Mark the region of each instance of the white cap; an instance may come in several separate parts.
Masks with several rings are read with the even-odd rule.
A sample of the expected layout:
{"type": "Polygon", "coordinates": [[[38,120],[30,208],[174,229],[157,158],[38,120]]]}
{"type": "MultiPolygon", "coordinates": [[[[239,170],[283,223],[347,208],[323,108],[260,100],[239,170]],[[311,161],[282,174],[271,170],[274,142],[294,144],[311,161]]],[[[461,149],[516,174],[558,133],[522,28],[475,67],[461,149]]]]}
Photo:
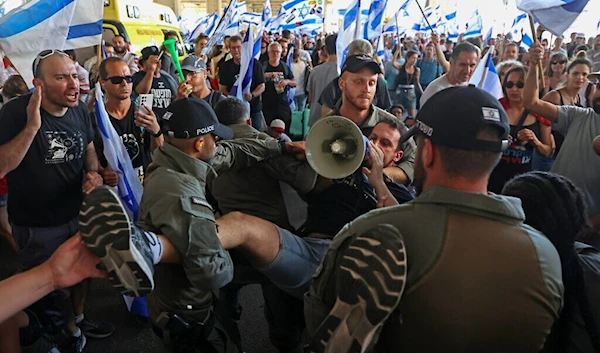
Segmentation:
{"type": "Polygon", "coordinates": [[[276,119],[271,122],[270,127],[277,131],[285,131],[285,123],[280,119],[276,119]]]}

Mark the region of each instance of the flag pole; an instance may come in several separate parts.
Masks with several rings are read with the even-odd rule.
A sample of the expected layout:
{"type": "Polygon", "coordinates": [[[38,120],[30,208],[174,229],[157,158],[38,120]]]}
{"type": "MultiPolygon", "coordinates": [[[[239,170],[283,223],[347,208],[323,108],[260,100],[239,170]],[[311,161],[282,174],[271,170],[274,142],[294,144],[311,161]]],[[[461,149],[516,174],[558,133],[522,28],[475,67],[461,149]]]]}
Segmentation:
{"type": "MultiPolygon", "coordinates": [[[[536,34],[534,22],[532,17],[529,13],[528,16],[530,26],[534,40],[534,43],[539,41],[536,34]]],[[[538,69],[539,67],[541,77],[543,77],[544,73],[543,72],[543,63],[539,61],[538,65],[538,69]]],[[[545,83],[543,79],[541,81],[541,88],[545,90],[545,83]]]]}
{"type": "Polygon", "coordinates": [[[433,34],[435,34],[431,25],[428,20],[426,15],[425,14],[423,9],[420,4],[418,0],[415,0],[419,8],[421,13],[422,13],[424,20],[425,18],[426,23],[433,34]]]}
{"type": "Polygon", "coordinates": [[[397,13],[395,15],[396,34],[399,48],[400,48],[400,44],[401,44],[400,42],[399,29],[397,13]]]}

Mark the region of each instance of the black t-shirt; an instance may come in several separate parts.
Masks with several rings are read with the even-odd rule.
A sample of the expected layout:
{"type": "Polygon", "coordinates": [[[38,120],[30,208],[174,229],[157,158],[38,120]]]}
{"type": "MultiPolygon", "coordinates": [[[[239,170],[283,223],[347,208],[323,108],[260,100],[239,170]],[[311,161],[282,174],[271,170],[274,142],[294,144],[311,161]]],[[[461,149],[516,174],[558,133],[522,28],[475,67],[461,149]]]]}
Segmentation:
{"type": "MultiPolygon", "coordinates": [[[[93,141],[94,133],[90,117],[84,104],[80,102],[77,107],[68,109],[63,117],[54,117],[41,108],[42,124],[24,158],[18,167],[7,175],[9,195],[8,210],[10,219],[17,225],[31,227],[51,227],[64,224],[78,215],[83,198],[82,186],[84,181],[85,151],[89,143],[93,141]]],[[[0,111],[0,145],[6,144],[16,137],[26,126],[27,119],[26,108],[32,95],[30,94],[8,101],[0,111]]]]}
{"type": "Polygon", "coordinates": [[[220,92],[211,90],[211,93],[202,99],[206,102],[214,109],[217,103],[220,101],[225,99],[225,96],[220,92]]]}
{"type": "MultiPolygon", "coordinates": [[[[342,96],[342,92],[339,86],[339,77],[337,77],[329,83],[324,89],[318,102],[322,105],[324,105],[332,109],[342,96]]],[[[374,105],[382,109],[387,110],[392,104],[385,81],[382,77],[378,75],[377,80],[376,92],[373,101],[374,105]]]]}
{"type": "MultiPolygon", "coordinates": [[[[142,132],[141,128],[135,125],[134,118],[135,109],[133,102],[129,110],[124,118],[120,120],[113,117],[109,114],[109,118],[113,127],[121,139],[130,157],[133,167],[142,183],[145,170],[151,161],[151,153],[150,149],[151,143],[149,132],[146,130],[142,132]]],[[[95,148],[97,153],[100,164],[105,168],[107,167],[107,161],[104,155],[104,147],[102,137],[99,131],[96,130],[94,141],[95,148]]],[[[93,119],[95,128],[97,129],[96,119],[93,113],[93,119]]]]}
{"type": "MultiPolygon", "coordinates": [[[[318,194],[311,194],[307,195],[308,211],[306,223],[302,226],[299,232],[305,236],[311,233],[319,233],[329,235],[333,238],[342,228],[345,225],[361,215],[366,213],[376,208],[377,204],[377,198],[373,189],[366,178],[359,169],[357,172],[343,179],[335,180],[333,185],[324,191],[318,194]]],[[[413,196],[404,185],[386,181],[386,184],[392,194],[400,204],[413,200],[413,196]]]]}
{"type": "MultiPolygon", "coordinates": [[[[158,119],[161,119],[167,108],[176,97],[177,93],[178,84],[170,74],[162,70],[160,70],[161,76],[160,78],[153,77],[152,85],[149,94],[153,94],[153,104],[152,109],[158,119]]],[[[134,91],[141,81],[142,81],[146,74],[143,70],[133,75],[133,87],[134,91]]]]}
{"type": "MultiPolygon", "coordinates": [[[[240,70],[240,65],[237,65],[233,59],[231,59],[221,64],[219,72],[219,83],[226,86],[228,91],[230,91],[238,78],[240,70]]],[[[251,87],[251,91],[255,90],[258,85],[265,83],[263,68],[259,61],[254,58],[251,87]]],[[[256,113],[262,110],[261,97],[255,97],[250,102],[251,113],[256,113]]]]}
{"type": "Polygon", "coordinates": [[[279,81],[286,79],[294,79],[293,74],[287,65],[280,61],[279,65],[276,67],[271,66],[267,61],[264,65],[264,73],[276,73],[276,78],[267,78],[265,74],[265,90],[262,96],[264,103],[263,110],[274,111],[286,111],[287,115],[291,115],[291,111],[288,100],[288,94],[289,86],[285,86],[283,93],[277,93],[275,86],[279,81]]]}

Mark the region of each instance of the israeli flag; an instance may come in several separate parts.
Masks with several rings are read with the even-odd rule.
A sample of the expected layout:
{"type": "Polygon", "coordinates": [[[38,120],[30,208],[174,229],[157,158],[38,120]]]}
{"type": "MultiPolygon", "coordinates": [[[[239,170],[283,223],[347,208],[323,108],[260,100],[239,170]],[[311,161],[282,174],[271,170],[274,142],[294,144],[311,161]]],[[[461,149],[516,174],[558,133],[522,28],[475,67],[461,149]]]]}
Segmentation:
{"type": "Polygon", "coordinates": [[[347,53],[349,44],[354,40],[363,36],[358,27],[360,22],[359,14],[360,8],[360,0],[353,0],[352,2],[346,11],[342,21],[342,25],[339,31],[336,42],[337,60],[338,67],[340,70],[345,60],[347,53]]]}
{"type": "Polygon", "coordinates": [[[470,83],[486,91],[498,99],[503,97],[502,87],[495,67],[492,59],[494,50],[494,46],[491,46],[489,51],[480,61],[476,69],[471,78],[470,83]]]}
{"type": "Polygon", "coordinates": [[[219,19],[217,12],[213,14],[209,15],[202,18],[196,23],[198,23],[194,30],[187,35],[188,40],[193,41],[202,33],[206,34],[209,37],[213,35],[216,29],[219,19]]]}
{"type": "Polygon", "coordinates": [[[487,46],[487,44],[492,37],[493,36],[493,32],[494,26],[491,26],[484,39],[484,46],[487,46]]]}
{"type": "Polygon", "coordinates": [[[283,30],[287,29],[291,31],[295,31],[298,30],[312,27],[313,28],[320,26],[322,27],[324,21],[322,18],[314,17],[312,18],[308,18],[308,19],[295,22],[291,23],[286,23],[282,24],[279,28],[283,30]]]}
{"type": "Polygon", "coordinates": [[[414,27],[415,31],[421,31],[428,32],[437,28],[438,24],[440,24],[442,18],[440,14],[440,5],[437,5],[434,9],[429,6],[424,9],[425,17],[427,20],[427,22],[424,18],[414,27]],[[431,29],[428,24],[428,22],[431,26],[431,29]]]}
{"type": "Polygon", "coordinates": [[[384,41],[384,37],[382,36],[380,36],[377,41],[377,45],[376,54],[378,58],[381,63],[385,62],[385,54],[384,41]]]}
{"type": "Polygon", "coordinates": [[[445,24],[444,22],[445,31],[447,34],[447,38],[455,42],[457,41],[460,34],[459,26],[457,20],[457,11],[455,8],[454,11],[450,12],[444,16],[445,24]]]}
{"type": "Polygon", "coordinates": [[[468,22],[466,31],[463,35],[464,40],[465,39],[474,37],[478,37],[482,35],[483,27],[482,20],[478,10],[477,8],[471,17],[468,22]]]}
{"type": "MultiPolygon", "coordinates": [[[[120,137],[116,132],[110,121],[103,102],[100,83],[96,83],[95,90],[95,112],[97,123],[104,145],[104,154],[109,168],[118,174],[118,182],[116,190],[129,216],[134,222],[138,220],[139,207],[143,191],[143,187],[133,167],[128,153],[120,137]]],[[[140,316],[148,317],[146,297],[137,297],[123,296],[129,311],[140,316]]]]}
{"type": "Polygon", "coordinates": [[[279,31],[283,25],[287,15],[286,13],[279,13],[270,23],[266,28],[269,31],[275,32],[279,32],[279,31]]]}
{"type": "Polygon", "coordinates": [[[264,6],[261,18],[263,28],[267,29],[272,21],[272,10],[270,2],[270,0],[266,0],[264,6]]]}
{"type": "Polygon", "coordinates": [[[515,42],[521,42],[521,46],[527,49],[533,44],[533,40],[532,35],[530,32],[527,14],[521,11],[515,18],[512,26],[510,31],[515,42]]]}
{"type": "Polygon", "coordinates": [[[244,99],[244,95],[251,92],[252,75],[254,64],[254,58],[257,58],[260,54],[262,36],[255,34],[255,29],[253,29],[251,24],[246,32],[242,43],[241,56],[240,70],[238,78],[229,93],[229,96],[235,97],[246,103],[246,104],[249,109],[249,103],[244,99]]]}
{"type": "Polygon", "coordinates": [[[229,6],[225,9],[222,20],[218,25],[214,32],[214,35],[210,36],[206,46],[202,51],[201,54],[207,54],[211,51],[215,44],[222,42],[225,35],[226,30],[231,24],[236,11],[237,0],[231,0],[229,6]]]}
{"type": "Polygon", "coordinates": [[[383,27],[383,21],[385,10],[387,6],[388,0],[373,0],[371,3],[367,18],[367,22],[365,27],[365,31],[364,38],[371,40],[372,39],[378,38],[381,36],[383,27]]]}
{"type": "Polygon", "coordinates": [[[250,12],[244,12],[241,17],[243,23],[253,24],[257,26],[262,25],[262,14],[258,13],[250,12]]]}
{"type": "Polygon", "coordinates": [[[562,35],[575,21],[583,11],[589,0],[516,0],[516,4],[518,9],[531,15],[543,26],[556,36],[562,35]]]}
{"type": "Polygon", "coordinates": [[[324,4],[325,0],[290,0],[283,2],[279,11],[278,14],[284,13],[288,15],[289,19],[288,23],[296,19],[305,20],[309,16],[317,16],[323,18],[324,16],[324,4]]]}
{"type": "Polygon", "coordinates": [[[0,19],[0,45],[6,55],[21,74],[28,85],[32,86],[33,75],[31,66],[37,54],[46,49],[73,49],[90,46],[99,45],[101,41],[103,9],[103,0],[33,0],[14,9],[0,19]]]}

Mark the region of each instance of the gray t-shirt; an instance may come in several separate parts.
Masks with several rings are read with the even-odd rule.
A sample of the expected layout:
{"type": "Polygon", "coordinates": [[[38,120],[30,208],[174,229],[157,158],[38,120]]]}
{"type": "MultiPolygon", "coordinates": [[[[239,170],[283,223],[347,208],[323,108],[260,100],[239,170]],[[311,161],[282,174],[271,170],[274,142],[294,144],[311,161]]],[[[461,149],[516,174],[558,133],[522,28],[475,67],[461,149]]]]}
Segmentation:
{"type": "Polygon", "coordinates": [[[336,62],[324,62],[313,69],[309,77],[306,89],[310,94],[311,99],[310,104],[310,111],[309,126],[312,126],[321,116],[321,105],[318,101],[325,87],[335,78],[339,76],[338,68],[336,62]]]}
{"type": "MultiPolygon", "coordinates": [[[[447,74],[444,74],[430,83],[425,90],[421,97],[420,102],[422,108],[428,99],[429,99],[438,92],[443,90],[455,86],[451,84],[447,78],[447,74]]],[[[463,84],[466,85],[467,83],[463,84]]]]}
{"type": "Polygon", "coordinates": [[[582,108],[575,106],[559,106],[559,118],[557,123],[553,125],[554,129],[565,135],[565,140],[553,166],[551,171],[569,178],[583,191],[588,208],[588,216],[600,214],[600,158],[592,148],[593,139],[600,134],[600,116],[592,108],[582,108]]]}

